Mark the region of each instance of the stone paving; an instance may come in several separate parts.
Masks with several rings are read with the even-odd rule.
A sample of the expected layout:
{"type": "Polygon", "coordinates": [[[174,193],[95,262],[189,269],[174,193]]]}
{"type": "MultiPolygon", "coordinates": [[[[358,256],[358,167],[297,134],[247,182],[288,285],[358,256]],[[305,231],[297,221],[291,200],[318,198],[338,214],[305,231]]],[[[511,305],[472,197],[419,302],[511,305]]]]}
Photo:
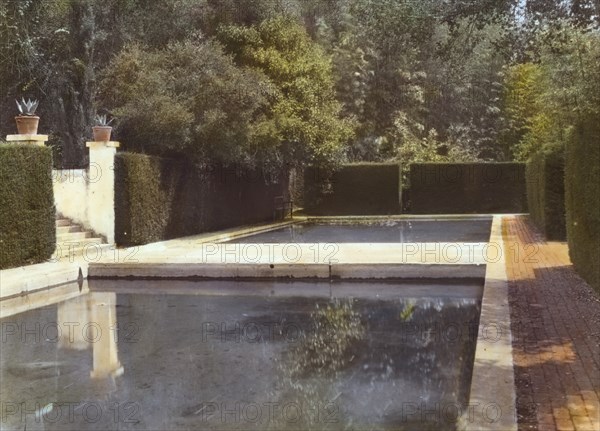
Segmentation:
{"type": "Polygon", "coordinates": [[[517,412],[520,430],[600,430],[600,297],[575,272],[569,260],[566,243],[546,242],[525,216],[504,217],[503,231],[507,257],[506,261],[510,303],[515,375],[517,390],[517,412]]]}

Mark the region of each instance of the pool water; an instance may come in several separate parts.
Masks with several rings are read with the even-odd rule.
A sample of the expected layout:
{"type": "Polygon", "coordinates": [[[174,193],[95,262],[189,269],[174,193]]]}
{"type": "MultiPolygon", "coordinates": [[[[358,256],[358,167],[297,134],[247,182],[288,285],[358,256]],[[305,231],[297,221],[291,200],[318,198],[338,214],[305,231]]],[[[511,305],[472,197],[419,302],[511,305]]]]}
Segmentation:
{"type": "Polygon", "coordinates": [[[481,284],[428,284],[277,282],[199,282],[91,281],[91,291],[57,304],[47,305],[2,319],[1,381],[0,395],[10,414],[3,415],[3,428],[14,429],[180,430],[195,429],[236,430],[456,429],[456,410],[467,406],[480,310],[481,284]]]}
{"type": "Polygon", "coordinates": [[[368,242],[372,243],[435,242],[487,242],[489,238],[492,219],[455,220],[410,220],[362,223],[357,222],[340,224],[332,223],[323,224],[313,223],[300,223],[271,231],[234,239],[229,242],[237,243],[313,243],[324,242],[322,238],[326,238],[328,243],[351,243],[368,242]]]}

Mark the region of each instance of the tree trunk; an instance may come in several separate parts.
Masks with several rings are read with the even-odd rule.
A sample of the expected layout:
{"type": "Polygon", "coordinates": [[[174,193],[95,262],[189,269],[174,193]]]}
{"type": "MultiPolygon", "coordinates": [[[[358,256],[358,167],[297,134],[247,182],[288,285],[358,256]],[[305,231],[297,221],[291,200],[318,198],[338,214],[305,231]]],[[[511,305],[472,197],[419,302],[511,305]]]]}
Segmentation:
{"type": "Polygon", "coordinates": [[[62,142],[62,168],[80,168],[86,166],[88,162],[88,157],[85,144],[93,123],[94,109],[95,77],[94,64],[95,30],[95,19],[94,12],[91,2],[87,1],[71,2],[70,19],[72,32],[70,40],[70,58],[65,60],[64,79],[57,82],[53,92],[55,107],[56,123],[62,142]]]}

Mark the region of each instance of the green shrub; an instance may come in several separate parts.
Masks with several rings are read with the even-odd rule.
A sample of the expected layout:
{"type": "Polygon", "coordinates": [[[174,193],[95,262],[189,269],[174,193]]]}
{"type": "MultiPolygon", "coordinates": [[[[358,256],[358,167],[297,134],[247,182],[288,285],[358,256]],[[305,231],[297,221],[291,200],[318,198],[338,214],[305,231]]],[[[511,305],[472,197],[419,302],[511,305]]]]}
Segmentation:
{"type": "Polygon", "coordinates": [[[568,241],[570,258],[579,274],[600,293],[600,126],[596,117],[585,122],[580,123],[572,133],[566,149],[565,178],[565,199],[568,241]]]}
{"type": "Polygon", "coordinates": [[[411,212],[415,214],[433,214],[490,213],[522,213],[527,211],[525,180],[525,163],[420,163],[410,165],[410,186],[411,212]]]}
{"type": "Polygon", "coordinates": [[[332,164],[340,157],[344,143],[352,133],[350,122],[341,118],[341,105],[336,101],[330,62],[320,46],[312,40],[303,28],[292,20],[281,18],[266,21],[256,27],[223,27],[220,35],[223,46],[215,39],[192,38],[178,42],[172,42],[160,49],[150,49],[137,45],[128,45],[116,56],[105,70],[99,92],[102,104],[110,109],[118,119],[116,133],[120,140],[127,143],[129,150],[163,157],[184,158],[199,163],[232,165],[238,164],[250,167],[265,166],[276,169],[317,161],[332,164]]]}
{"type": "Polygon", "coordinates": [[[330,59],[320,45],[314,41],[303,26],[290,16],[276,16],[265,20],[255,26],[222,26],[217,36],[227,52],[233,54],[237,65],[263,72],[268,78],[273,90],[268,107],[258,121],[253,121],[250,139],[256,151],[266,152],[262,159],[272,165],[280,166],[281,162],[302,165],[336,166],[343,155],[344,145],[352,136],[356,124],[348,117],[341,116],[342,107],[336,97],[332,65],[330,59]]]}
{"type": "Polygon", "coordinates": [[[554,145],[546,148],[532,156],[526,166],[526,177],[528,206],[531,219],[545,235],[548,240],[566,240],[565,204],[564,199],[564,146],[554,145]]]}
{"type": "Polygon", "coordinates": [[[370,163],[361,163],[344,165],[332,174],[316,167],[309,167],[304,170],[304,201],[305,209],[309,214],[318,215],[362,215],[397,214],[400,210],[400,193],[401,187],[400,166],[396,164],[370,163]]]}
{"type": "Polygon", "coordinates": [[[0,182],[2,186],[0,190],[0,268],[7,268],[42,262],[50,258],[56,246],[56,221],[52,180],[52,156],[50,148],[23,144],[8,144],[0,142],[0,182]]]}
{"type": "Polygon", "coordinates": [[[115,156],[115,235],[117,244],[125,246],[137,245],[191,235],[214,230],[272,220],[278,208],[277,198],[287,196],[287,181],[281,177],[271,178],[261,172],[230,168],[206,169],[183,161],[139,154],[120,152],[115,156]]]}
{"type": "Polygon", "coordinates": [[[251,125],[260,112],[268,106],[268,97],[272,91],[270,84],[262,74],[256,71],[238,68],[230,57],[224,54],[219,44],[214,41],[187,40],[170,44],[163,49],[149,50],[137,45],[129,45],[115,57],[107,68],[101,83],[103,102],[118,118],[116,131],[121,141],[126,142],[128,150],[166,157],[184,157],[198,162],[233,163],[249,159],[258,149],[251,146],[249,137],[251,125]]]}

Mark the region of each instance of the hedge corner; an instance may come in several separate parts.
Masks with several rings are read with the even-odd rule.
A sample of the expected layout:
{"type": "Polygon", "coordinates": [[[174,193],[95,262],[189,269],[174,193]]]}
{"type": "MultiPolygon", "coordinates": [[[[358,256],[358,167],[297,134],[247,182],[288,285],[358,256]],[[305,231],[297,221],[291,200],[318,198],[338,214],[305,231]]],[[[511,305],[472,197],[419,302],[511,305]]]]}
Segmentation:
{"type": "Polygon", "coordinates": [[[0,184],[0,249],[0,269],[8,268],[43,262],[51,257],[56,245],[56,220],[52,178],[52,154],[50,148],[23,144],[12,144],[0,143],[0,184]]]}

